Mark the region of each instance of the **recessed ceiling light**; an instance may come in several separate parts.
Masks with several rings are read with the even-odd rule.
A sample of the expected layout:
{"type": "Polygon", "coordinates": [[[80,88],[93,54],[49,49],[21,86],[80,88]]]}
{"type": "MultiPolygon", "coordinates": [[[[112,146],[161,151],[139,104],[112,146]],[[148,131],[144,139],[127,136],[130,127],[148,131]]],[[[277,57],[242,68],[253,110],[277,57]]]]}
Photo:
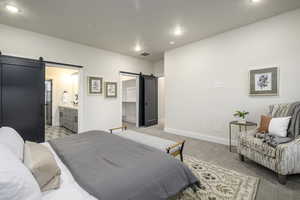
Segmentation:
{"type": "Polygon", "coordinates": [[[176,43],[173,41],[168,42],[172,45],[174,45],[176,43]]]}
{"type": "Polygon", "coordinates": [[[251,0],[252,3],[258,3],[262,0],[251,0]]]}
{"type": "Polygon", "coordinates": [[[180,26],[176,26],[178,27],[175,27],[174,31],[174,35],[177,36],[181,36],[183,33],[182,27],[180,26]]]}
{"type": "Polygon", "coordinates": [[[137,44],[134,49],[137,53],[138,52],[142,50],[141,46],[138,44],[137,44]]]}
{"type": "Polygon", "coordinates": [[[12,13],[18,13],[19,11],[19,10],[16,6],[10,5],[6,5],[5,9],[6,7],[6,11],[7,10],[12,13]]]}

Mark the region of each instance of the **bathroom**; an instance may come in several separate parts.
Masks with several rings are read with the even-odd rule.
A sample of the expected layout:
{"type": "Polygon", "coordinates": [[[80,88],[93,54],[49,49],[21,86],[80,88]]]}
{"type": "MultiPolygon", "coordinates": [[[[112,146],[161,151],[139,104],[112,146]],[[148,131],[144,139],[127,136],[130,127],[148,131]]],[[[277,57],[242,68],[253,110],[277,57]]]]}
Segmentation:
{"type": "Polygon", "coordinates": [[[58,67],[47,64],[45,72],[45,139],[46,141],[75,134],[77,134],[78,130],[78,118],[79,92],[79,70],[75,68],[65,67],[58,67]]]}

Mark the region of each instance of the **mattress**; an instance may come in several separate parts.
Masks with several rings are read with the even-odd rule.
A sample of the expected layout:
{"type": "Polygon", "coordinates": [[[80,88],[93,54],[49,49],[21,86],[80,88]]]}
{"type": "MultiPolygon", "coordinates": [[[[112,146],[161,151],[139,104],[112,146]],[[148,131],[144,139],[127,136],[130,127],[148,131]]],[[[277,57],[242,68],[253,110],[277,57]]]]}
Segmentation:
{"type": "Polygon", "coordinates": [[[63,163],[49,144],[50,143],[43,143],[43,145],[47,146],[51,151],[53,154],[55,158],[57,163],[61,170],[61,185],[59,189],[45,192],[43,192],[42,200],[63,200],[67,199],[78,200],[97,200],[97,199],[89,194],[77,184],[72,175],[68,169],[63,163]]]}

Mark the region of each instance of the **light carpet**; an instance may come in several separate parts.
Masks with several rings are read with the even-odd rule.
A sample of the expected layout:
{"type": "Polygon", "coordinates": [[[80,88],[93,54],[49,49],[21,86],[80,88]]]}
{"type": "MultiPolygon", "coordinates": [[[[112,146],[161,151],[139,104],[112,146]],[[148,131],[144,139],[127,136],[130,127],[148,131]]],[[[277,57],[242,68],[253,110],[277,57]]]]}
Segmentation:
{"type": "Polygon", "coordinates": [[[189,156],[184,156],[184,163],[190,167],[194,173],[199,179],[201,183],[202,187],[195,193],[192,189],[188,189],[184,191],[181,195],[176,198],[178,200],[254,200],[256,195],[259,182],[259,178],[245,175],[232,170],[226,169],[197,159],[189,156]]]}

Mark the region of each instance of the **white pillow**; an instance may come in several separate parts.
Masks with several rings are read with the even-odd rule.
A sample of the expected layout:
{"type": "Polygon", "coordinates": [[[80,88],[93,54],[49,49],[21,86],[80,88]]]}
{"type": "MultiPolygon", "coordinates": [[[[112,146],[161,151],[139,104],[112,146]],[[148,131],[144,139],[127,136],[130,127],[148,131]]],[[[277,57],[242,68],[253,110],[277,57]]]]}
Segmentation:
{"type": "Polygon", "coordinates": [[[291,117],[283,117],[281,118],[272,118],[269,125],[269,133],[278,136],[283,137],[287,137],[287,131],[291,117]]]}
{"type": "Polygon", "coordinates": [[[23,161],[24,139],[23,141],[22,137],[18,134],[18,132],[12,128],[8,127],[1,127],[0,130],[0,144],[2,144],[4,145],[11,151],[21,160],[23,161]]]}
{"type": "Polygon", "coordinates": [[[23,164],[10,150],[6,148],[6,146],[0,144],[0,199],[3,200],[41,200],[42,195],[38,184],[29,170],[23,164]]]}

